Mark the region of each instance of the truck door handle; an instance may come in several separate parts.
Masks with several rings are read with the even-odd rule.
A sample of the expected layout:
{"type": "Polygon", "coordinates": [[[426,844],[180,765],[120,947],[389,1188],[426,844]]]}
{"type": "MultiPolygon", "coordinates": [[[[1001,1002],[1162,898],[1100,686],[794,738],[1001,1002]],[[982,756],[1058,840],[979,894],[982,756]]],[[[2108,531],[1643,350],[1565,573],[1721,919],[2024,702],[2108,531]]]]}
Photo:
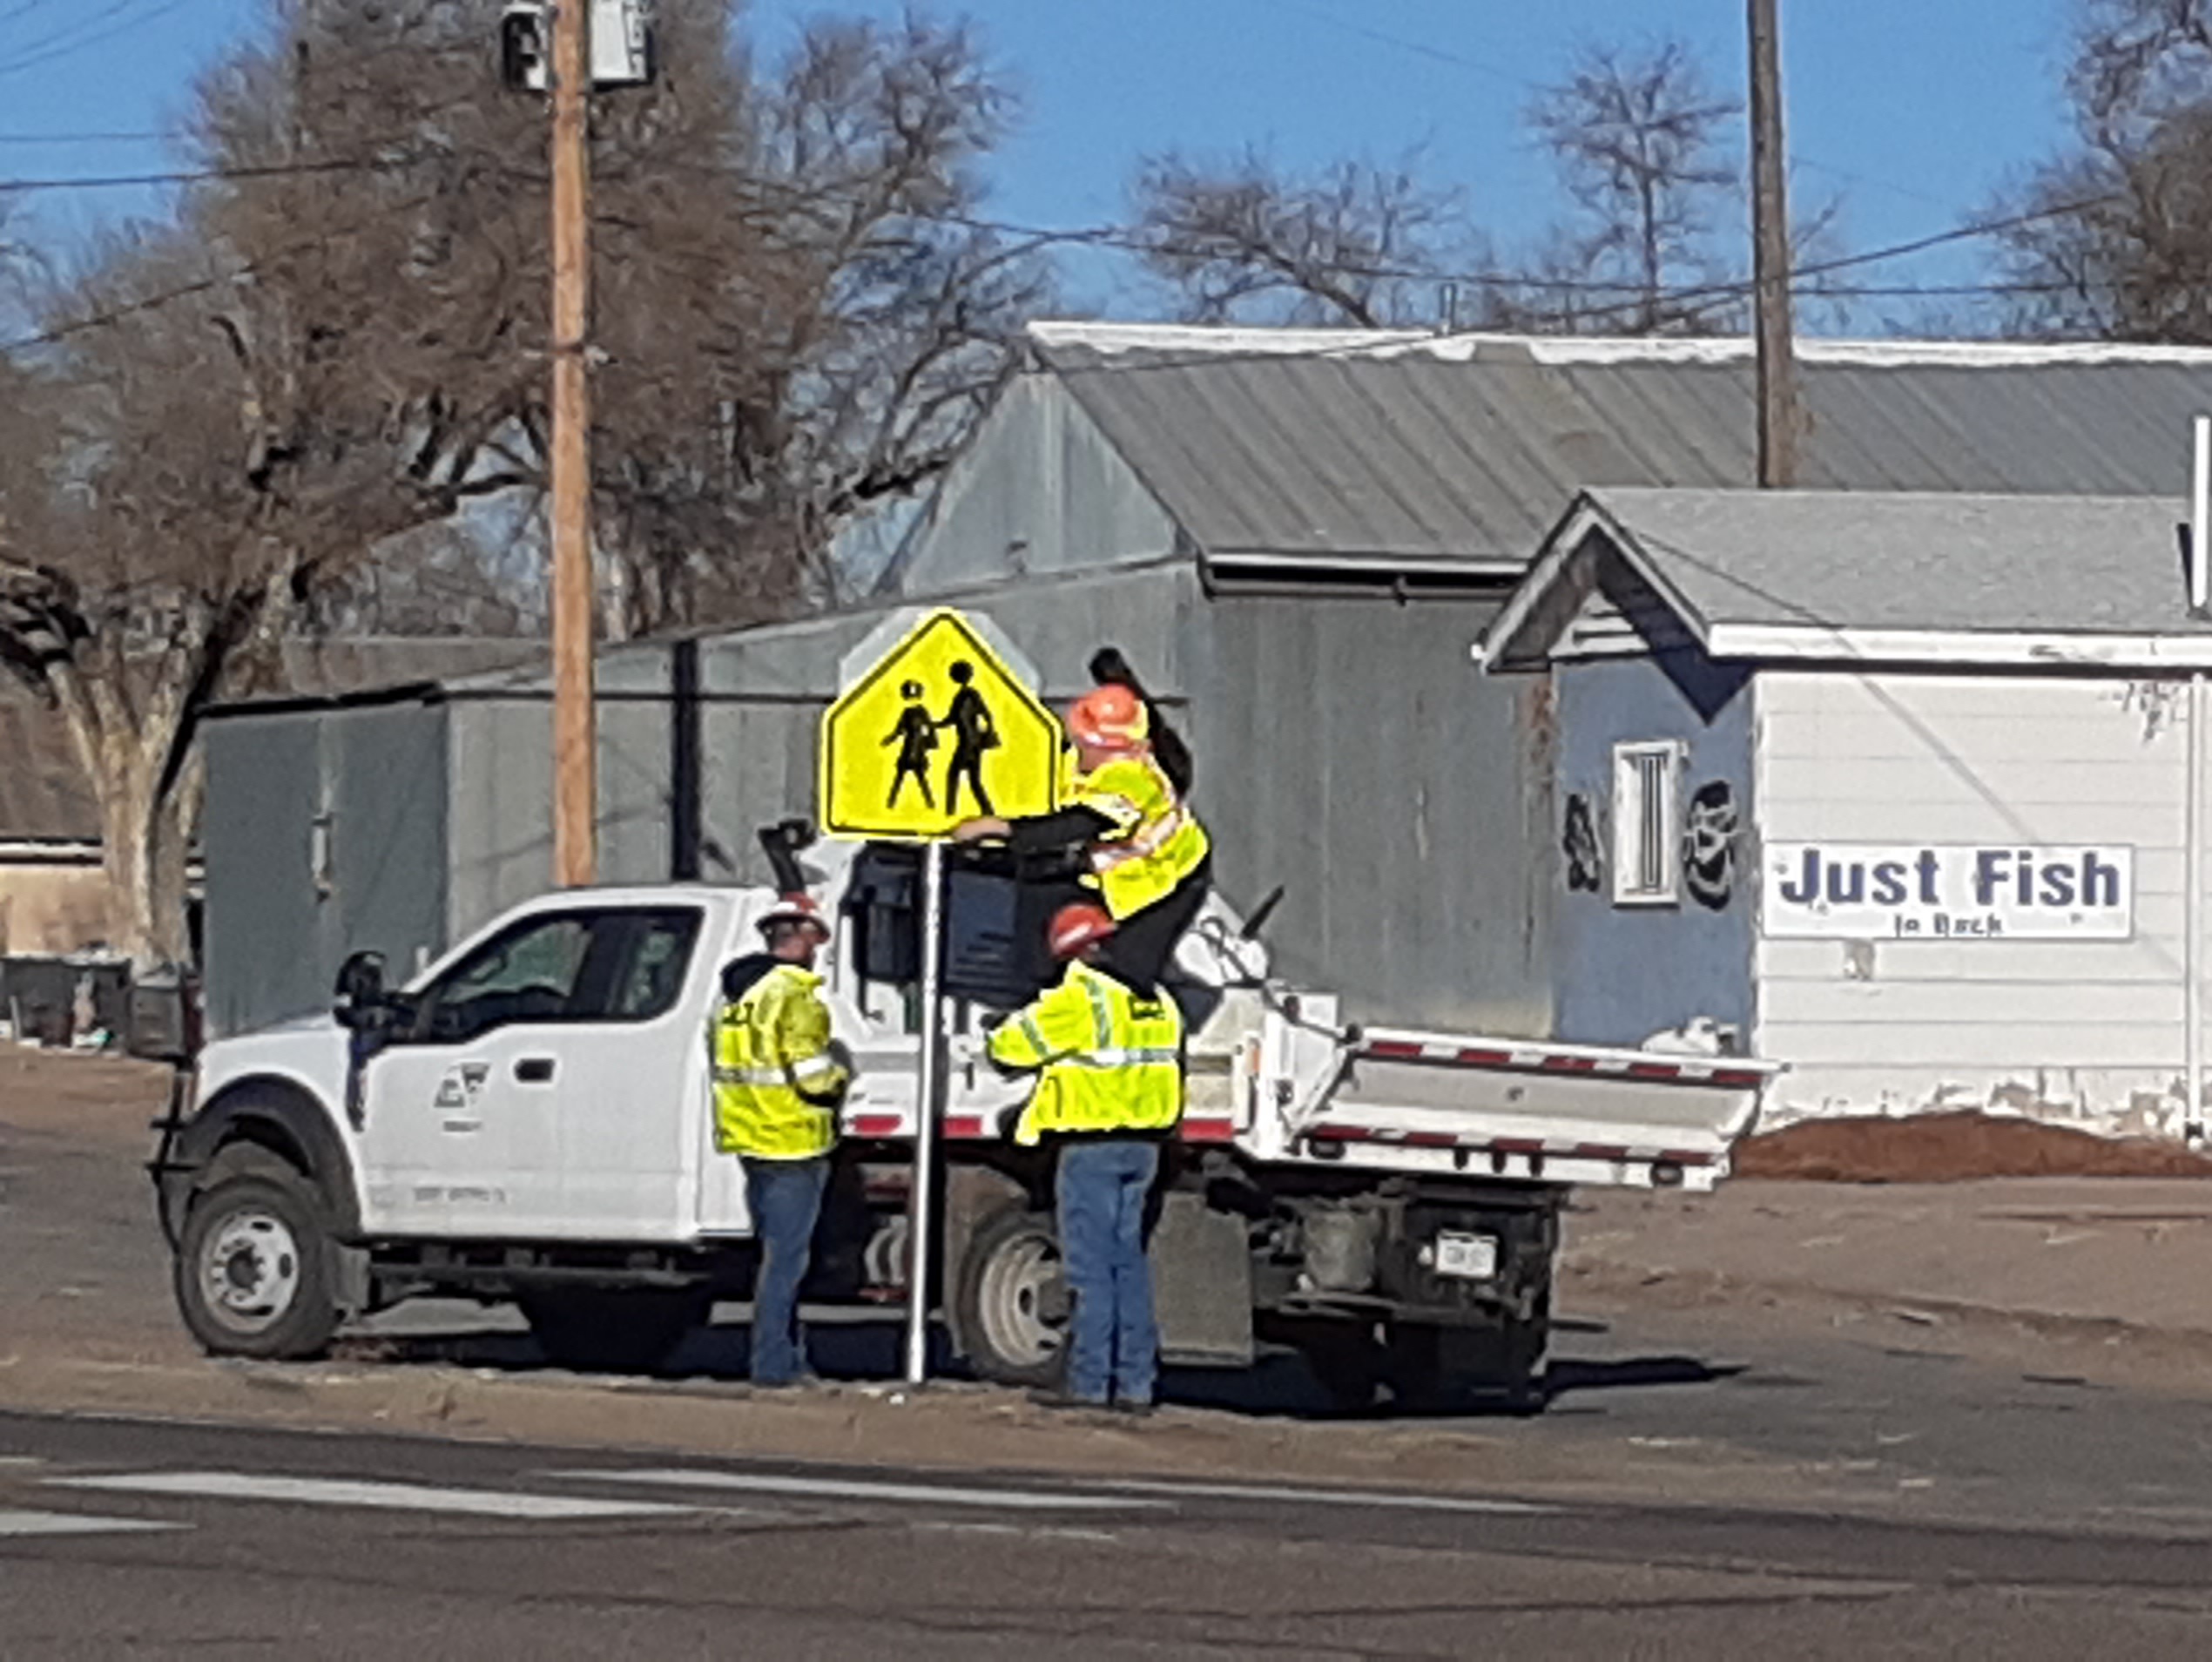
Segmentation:
{"type": "Polygon", "coordinates": [[[522,1083],[540,1084],[551,1082],[555,1077],[556,1064],[553,1057],[527,1057],[517,1060],[514,1065],[513,1074],[516,1080],[522,1083]]]}

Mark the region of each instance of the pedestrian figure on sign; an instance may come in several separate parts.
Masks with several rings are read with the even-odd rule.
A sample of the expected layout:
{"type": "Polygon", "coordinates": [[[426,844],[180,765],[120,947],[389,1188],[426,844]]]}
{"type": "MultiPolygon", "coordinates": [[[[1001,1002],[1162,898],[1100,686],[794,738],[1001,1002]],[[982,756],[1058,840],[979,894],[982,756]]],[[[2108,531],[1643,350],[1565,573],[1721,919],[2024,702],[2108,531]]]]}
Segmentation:
{"type": "Polygon", "coordinates": [[[911,776],[919,787],[926,807],[934,809],[935,806],[928,774],[928,756],[937,747],[937,726],[922,703],[924,688],[920,681],[907,680],[900,688],[906,704],[895,726],[882,741],[886,748],[895,744],[900,747],[887,806],[895,807],[906,780],[911,776]]]}
{"type": "Polygon", "coordinates": [[[981,776],[984,753],[999,747],[1000,741],[989,708],[973,684],[974,667],[964,660],[952,664],[948,673],[958,687],[945,717],[936,725],[954,730],[954,742],[946,780],[948,813],[958,813],[961,784],[964,779],[974,798],[978,812],[988,816],[995,811],[981,776]]]}

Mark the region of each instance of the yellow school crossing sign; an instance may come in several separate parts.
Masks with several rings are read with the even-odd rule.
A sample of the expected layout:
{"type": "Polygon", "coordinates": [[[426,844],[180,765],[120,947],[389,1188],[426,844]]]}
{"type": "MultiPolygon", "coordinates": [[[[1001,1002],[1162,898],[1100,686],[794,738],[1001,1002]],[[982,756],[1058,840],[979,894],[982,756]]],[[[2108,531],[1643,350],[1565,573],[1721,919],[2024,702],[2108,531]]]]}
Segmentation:
{"type": "Polygon", "coordinates": [[[843,691],[824,718],[819,747],[821,827],[832,834],[883,840],[927,841],[945,837],[961,821],[979,816],[1017,817],[1051,812],[1056,807],[1062,730],[1008,650],[992,645],[988,625],[948,608],[882,630],[847,659],[843,691]]]}

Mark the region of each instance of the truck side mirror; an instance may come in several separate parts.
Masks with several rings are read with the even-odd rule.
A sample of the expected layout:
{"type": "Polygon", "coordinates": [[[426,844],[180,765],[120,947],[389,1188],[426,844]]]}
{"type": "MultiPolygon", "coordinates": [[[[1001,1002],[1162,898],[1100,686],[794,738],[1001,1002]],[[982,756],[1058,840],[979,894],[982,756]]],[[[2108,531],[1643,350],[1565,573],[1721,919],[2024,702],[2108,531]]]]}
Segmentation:
{"type": "Polygon", "coordinates": [[[355,1030],[381,1024],[389,1016],[389,1003],[385,989],[383,956],[377,952],[363,950],[349,955],[339,971],[334,991],[334,1016],[341,1025],[355,1030]]]}

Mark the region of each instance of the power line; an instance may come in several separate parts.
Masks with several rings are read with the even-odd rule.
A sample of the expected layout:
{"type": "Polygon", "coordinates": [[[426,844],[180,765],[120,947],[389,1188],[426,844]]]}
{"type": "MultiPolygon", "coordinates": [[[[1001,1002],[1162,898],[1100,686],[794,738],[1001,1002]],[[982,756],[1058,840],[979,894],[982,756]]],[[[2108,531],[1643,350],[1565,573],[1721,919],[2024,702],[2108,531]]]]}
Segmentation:
{"type": "MultiPolygon", "coordinates": [[[[327,247],[334,237],[350,235],[368,227],[363,224],[302,240],[239,265],[235,270],[218,275],[193,280],[46,328],[35,333],[0,341],[0,356],[57,344],[196,295],[233,286],[262,274],[267,267],[287,259],[327,247]]],[[[380,210],[380,214],[409,212],[428,205],[434,198],[423,197],[380,210]]]]}
{"type": "MultiPolygon", "coordinates": [[[[1478,288],[1621,294],[1622,299],[1528,315],[1531,323],[1584,321],[1642,307],[1651,299],[1639,286],[1497,271],[1452,273],[1339,262],[1316,262],[1316,268],[1332,275],[1425,283],[1460,283],[1478,288]]],[[[1976,223],[1799,267],[1795,281],[1892,260],[1959,241],[1996,234],[2120,199],[2107,193],[1976,223]]],[[[34,349],[254,275],[266,263],[322,245],[320,237],[252,262],[225,276],[200,280],[0,344],[0,354],[34,349]]],[[[1025,225],[962,213],[916,211],[886,215],[1023,238],[1042,245],[1082,244],[1137,253],[1157,252],[1157,245],[1115,228],[1065,230],[1025,225]]],[[[1801,287],[1796,291],[1808,299],[1930,296],[2083,291],[2087,286],[2065,282],[1979,285],[1801,287]]],[[[1744,298],[1752,285],[1739,280],[1662,291],[1656,298],[1678,316],[1696,314],[1744,298]]],[[[405,166],[353,161],[288,165],[266,169],[208,170],[212,176],[239,177],[405,166]]],[[[743,182],[799,204],[857,200],[758,179],[743,182]]],[[[1270,361],[1293,355],[1335,355],[1366,348],[1350,346],[1317,348],[1310,355],[1269,352],[1254,355],[1270,361]]],[[[1217,363],[1231,355],[1211,352],[1184,360],[1188,364],[1217,363]]],[[[740,177],[711,164],[677,164],[731,178],[740,177]]],[[[1440,333],[1439,340],[1482,334],[1480,328],[1440,333]]],[[[1168,360],[1151,360],[1138,368],[1175,368],[1168,360]]]]}
{"type": "Polygon", "coordinates": [[[406,162],[354,159],[241,166],[149,172],[140,173],[37,179],[0,179],[0,194],[57,190],[89,190],[258,179],[347,172],[390,171],[408,166],[406,162]]]}
{"type": "Polygon", "coordinates": [[[71,145],[90,145],[116,143],[167,142],[176,135],[153,132],[56,132],[52,133],[0,132],[0,145],[14,145],[57,147],[71,145]]]}
{"type": "Polygon", "coordinates": [[[134,17],[125,15],[143,0],[115,0],[110,6],[89,17],[80,18],[42,40],[30,44],[28,56],[0,64],[0,78],[10,77],[74,55],[86,48],[155,21],[181,9],[187,0],[159,0],[134,17]]]}
{"type": "MultiPolygon", "coordinates": [[[[1318,274],[1379,281],[1460,284],[1477,288],[1528,288],[1622,294],[1631,297],[1609,311],[1640,305],[1649,291],[1641,284],[1493,270],[1444,270],[1345,260],[1314,260],[1305,263],[1318,274]]],[[[2061,218],[2123,199],[2114,192],[1966,224],[1878,248],[1802,265],[1792,274],[1793,281],[1902,258],[1963,240],[1999,234],[2050,219],[2061,218]]],[[[996,220],[957,212],[893,209],[885,217],[947,224],[1049,244],[1101,247],[1146,256],[1171,252],[1158,241],[1119,227],[1061,229],[996,220]]],[[[796,206],[826,203],[872,206],[860,199],[738,175],[718,165],[674,160],[664,164],[739,180],[751,189],[779,195],[796,206]]],[[[1686,300],[1738,298],[1750,291],[1749,281],[1730,280],[1661,291],[1658,298],[1676,304],[1686,300]]],[[[1957,293],[1995,291],[2004,285],[1957,285],[1957,293]]],[[[1839,297],[1845,290],[1831,287],[1809,292],[1839,297]]]]}
{"type": "MultiPolygon", "coordinates": [[[[1342,17],[1299,0],[1263,0],[1266,3],[1305,17],[1343,32],[1448,65],[1461,68],[1534,94],[1548,94],[1555,89],[1549,84],[1465,54],[1342,17]]],[[[1794,165],[1938,206],[1946,206],[1937,198],[1904,186],[1793,153],[1790,159],[1794,165]]]]}

